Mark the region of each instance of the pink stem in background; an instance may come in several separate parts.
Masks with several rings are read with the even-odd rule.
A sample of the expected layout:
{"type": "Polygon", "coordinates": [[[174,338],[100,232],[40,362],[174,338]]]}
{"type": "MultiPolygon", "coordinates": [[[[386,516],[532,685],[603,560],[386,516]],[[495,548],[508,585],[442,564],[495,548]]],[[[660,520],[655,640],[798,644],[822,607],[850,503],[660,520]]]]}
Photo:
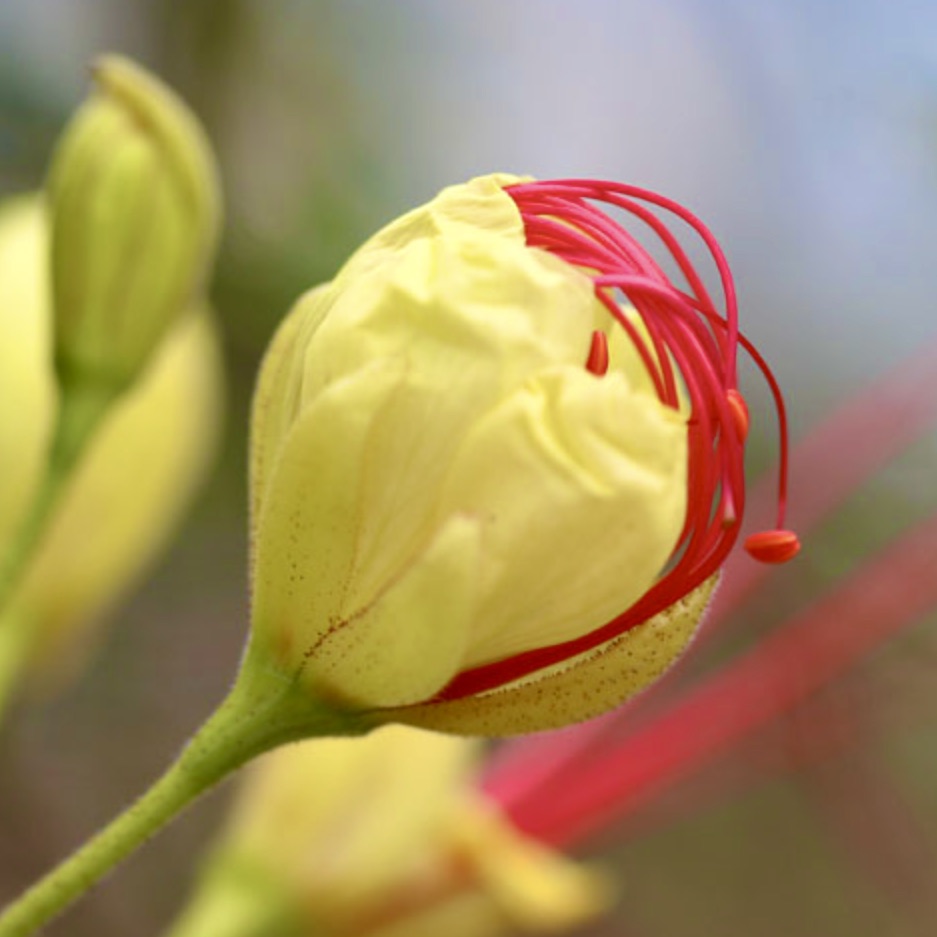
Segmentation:
{"type": "Polygon", "coordinates": [[[575,784],[566,772],[554,774],[549,783],[530,788],[522,800],[506,800],[494,773],[484,786],[491,797],[503,804],[516,826],[542,841],[561,846],[577,841],[627,814],[738,741],[795,706],[937,605],[937,518],[933,516],[847,577],[846,581],[758,643],[756,647],[674,700],[667,709],[589,760],[575,765],[575,784]]]}

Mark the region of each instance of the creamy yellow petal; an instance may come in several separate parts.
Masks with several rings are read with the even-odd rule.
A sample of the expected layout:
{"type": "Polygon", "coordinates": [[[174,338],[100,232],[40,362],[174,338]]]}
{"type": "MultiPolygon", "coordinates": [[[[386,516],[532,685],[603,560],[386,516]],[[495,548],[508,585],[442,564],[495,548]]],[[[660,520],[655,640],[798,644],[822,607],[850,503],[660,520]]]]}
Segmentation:
{"type": "Polygon", "coordinates": [[[452,517],[425,551],[393,582],[369,604],[337,623],[311,651],[302,676],[319,695],[361,708],[405,705],[432,697],[456,674],[463,659],[476,610],[480,553],[479,525],[470,517],[452,517]]]}
{"type": "Polygon", "coordinates": [[[525,241],[524,225],[516,204],[504,190],[505,186],[527,180],[507,174],[490,174],[443,190],[431,201],[410,211],[383,228],[362,245],[344,265],[336,280],[342,287],[388,261],[402,248],[419,239],[430,238],[470,236],[480,233],[489,233],[519,245],[525,241]]]}
{"type": "Polygon", "coordinates": [[[554,370],[528,382],[477,423],[468,434],[444,489],[440,509],[443,516],[456,511],[476,514],[484,523],[482,601],[465,666],[470,666],[569,639],[591,631],[634,603],[654,583],[674,548],[685,517],[686,430],[684,421],[650,395],[634,393],[620,372],[599,379],[578,367],[554,370]]]}
{"type": "Polygon", "coordinates": [[[308,344],[302,386],[306,403],[329,384],[382,358],[403,361],[437,390],[440,405],[467,396],[474,413],[482,412],[502,395],[544,367],[561,364],[585,365],[597,303],[590,280],[556,258],[484,232],[443,239],[420,239],[400,248],[379,267],[352,279],[335,279],[332,290],[333,303],[327,316],[308,344]]]}
{"type": "Polygon", "coordinates": [[[303,349],[329,309],[328,284],[324,284],[303,295],[280,325],[265,354],[258,376],[252,408],[250,434],[250,471],[251,525],[255,526],[272,468],[286,439],[289,429],[300,410],[302,383],[303,349]]]}
{"type": "Polygon", "coordinates": [[[363,372],[333,385],[298,416],[270,473],[269,488],[258,513],[254,563],[253,632],[269,652],[293,673],[308,652],[334,623],[360,609],[354,603],[358,597],[354,587],[357,532],[361,522],[359,492],[368,468],[368,451],[372,435],[379,424],[381,405],[403,379],[402,371],[379,362],[363,372]]]}
{"type": "Polygon", "coordinates": [[[258,523],[255,571],[254,632],[268,652],[288,672],[302,671],[316,686],[376,705],[422,698],[399,686],[400,680],[433,693],[457,669],[475,599],[477,539],[471,519],[452,521],[427,549],[428,534],[410,553],[401,553],[392,535],[384,538],[388,556],[397,558],[391,578],[377,583],[361,569],[361,532],[367,500],[363,496],[383,454],[382,441],[391,446],[384,414],[406,383],[403,369],[379,361],[368,370],[331,387],[300,415],[278,460],[258,523]],[[380,656],[381,667],[373,668],[373,654],[380,656]],[[375,673],[362,666],[364,658],[375,673]],[[402,602],[415,604],[412,612],[402,602]]]}

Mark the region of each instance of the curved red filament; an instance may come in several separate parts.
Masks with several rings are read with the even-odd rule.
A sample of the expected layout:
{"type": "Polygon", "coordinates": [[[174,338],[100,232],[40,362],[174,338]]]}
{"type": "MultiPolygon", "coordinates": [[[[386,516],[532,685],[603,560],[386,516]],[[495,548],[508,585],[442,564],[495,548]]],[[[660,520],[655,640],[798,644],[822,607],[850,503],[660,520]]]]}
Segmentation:
{"type": "MultiPolygon", "coordinates": [[[[523,183],[507,188],[523,218],[528,246],[548,251],[585,271],[592,278],[598,299],[627,333],[650,376],[660,400],[667,406],[688,409],[688,506],[683,529],[665,573],[637,603],[606,624],[578,638],[466,670],[457,675],[435,699],[449,700],[484,692],[596,648],[659,613],[705,581],[720,567],[738,537],[745,499],[744,446],[749,424],[748,409],[736,383],[738,345],[742,345],[763,375],[772,393],[778,416],[780,447],[777,529],[748,537],[746,545],[752,557],[765,562],[785,562],[800,550],[796,535],[783,529],[786,504],[788,443],[785,407],[780,388],[765,360],[739,331],[735,289],[729,267],[718,243],[701,221],[677,203],[649,191],[615,182],[575,180],[523,183]],[[681,245],[656,212],[670,212],[693,229],[703,241],[717,269],[723,296],[723,311],[716,306],[681,245]],[[633,235],[592,202],[603,203],[641,220],[665,247],[688,287],[681,290],[633,235]]],[[[604,332],[594,332],[586,366],[594,374],[606,373],[608,352],[604,332]]]]}

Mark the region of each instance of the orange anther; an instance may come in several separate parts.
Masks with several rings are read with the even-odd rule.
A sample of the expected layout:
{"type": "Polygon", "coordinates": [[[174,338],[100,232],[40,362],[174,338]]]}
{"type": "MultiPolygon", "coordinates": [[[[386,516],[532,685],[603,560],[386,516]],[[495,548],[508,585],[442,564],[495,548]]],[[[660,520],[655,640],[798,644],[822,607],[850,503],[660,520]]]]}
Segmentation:
{"type": "Polygon", "coordinates": [[[750,535],[745,541],[744,546],[749,555],[761,562],[773,564],[779,564],[787,562],[799,553],[801,546],[799,539],[795,533],[788,530],[775,529],[763,531],[750,535]]]}
{"type": "Polygon", "coordinates": [[[591,344],[585,367],[591,373],[600,377],[606,374],[609,366],[609,357],[607,337],[604,332],[596,330],[592,332],[591,344]]]}
{"type": "Polygon", "coordinates": [[[749,430],[750,421],[748,408],[743,396],[737,389],[731,388],[726,392],[726,398],[737,434],[741,443],[746,441],[749,430]]]}

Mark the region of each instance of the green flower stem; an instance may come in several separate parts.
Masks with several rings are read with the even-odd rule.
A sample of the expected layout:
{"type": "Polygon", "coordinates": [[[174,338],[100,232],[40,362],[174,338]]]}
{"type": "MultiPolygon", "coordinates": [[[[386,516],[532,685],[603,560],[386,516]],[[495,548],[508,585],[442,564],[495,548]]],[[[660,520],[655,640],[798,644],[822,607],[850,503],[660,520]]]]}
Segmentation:
{"type": "Polygon", "coordinates": [[[42,537],[64,493],[85,448],[118,394],[112,389],[80,385],[63,392],[57,418],[53,432],[45,474],[16,536],[0,560],[0,611],[6,608],[42,537]]]}
{"type": "Polygon", "coordinates": [[[35,932],[85,892],[95,885],[104,875],[184,809],[193,800],[250,759],[281,744],[301,738],[342,734],[357,734],[367,729],[350,716],[333,712],[317,704],[306,691],[279,675],[247,666],[229,696],[203,726],[168,771],[135,804],[0,914],[0,937],[25,937],[35,932]]]}

